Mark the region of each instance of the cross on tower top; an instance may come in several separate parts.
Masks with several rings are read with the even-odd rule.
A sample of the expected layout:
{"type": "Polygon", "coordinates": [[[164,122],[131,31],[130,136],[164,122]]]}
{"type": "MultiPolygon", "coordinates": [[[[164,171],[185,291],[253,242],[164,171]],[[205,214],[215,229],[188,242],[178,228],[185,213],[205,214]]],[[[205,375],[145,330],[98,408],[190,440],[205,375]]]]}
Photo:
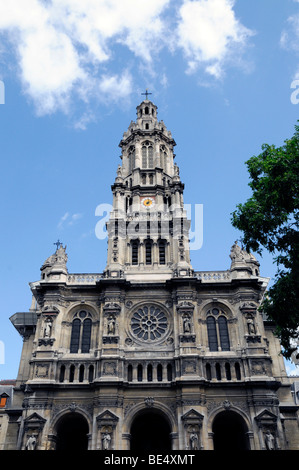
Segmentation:
{"type": "Polygon", "coordinates": [[[62,244],[59,240],[58,238],[58,241],[53,244],[57,246],[57,249],[61,248],[59,247],[62,246],[62,244]]]}
{"type": "Polygon", "coordinates": [[[146,96],[146,100],[148,100],[148,95],[152,95],[152,93],[148,92],[148,90],[147,88],[145,93],[141,93],[141,94],[146,96]]]}

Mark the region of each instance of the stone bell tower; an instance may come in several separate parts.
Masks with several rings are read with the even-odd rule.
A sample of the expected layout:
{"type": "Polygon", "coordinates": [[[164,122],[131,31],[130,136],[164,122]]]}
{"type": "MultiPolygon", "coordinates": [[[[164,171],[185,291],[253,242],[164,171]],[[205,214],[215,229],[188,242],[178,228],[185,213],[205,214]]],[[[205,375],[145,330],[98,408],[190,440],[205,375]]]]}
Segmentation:
{"type": "Polygon", "coordinates": [[[190,223],[186,216],[183,203],[183,194],[184,186],[180,179],[178,166],[174,161],[175,157],[174,148],[176,144],[171,134],[167,129],[163,121],[157,121],[157,106],[146,98],[137,108],[137,117],[136,122],[131,122],[119,145],[122,151],[121,159],[122,163],[118,166],[116,179],[112,186],[113,198],[113,208],[107,227],[109,237],[108,246],[108,257],[106,270],[107,276],[123,276],[128,280],[167,280],[174,276],[189,276],[192,270],[190,263],[188,236],[190,223]]]}

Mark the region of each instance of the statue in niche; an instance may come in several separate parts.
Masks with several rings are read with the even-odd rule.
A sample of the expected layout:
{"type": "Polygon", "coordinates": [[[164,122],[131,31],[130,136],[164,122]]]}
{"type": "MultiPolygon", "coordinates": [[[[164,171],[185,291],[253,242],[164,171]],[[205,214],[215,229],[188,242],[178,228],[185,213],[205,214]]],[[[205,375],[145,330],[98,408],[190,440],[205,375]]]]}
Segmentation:
{"type": "Polygon", "coordinates": [[[190,317],[187,315],[186,314],[183,318],[183,329],[184,333],[191,333],[191,324],[190,317]]]}
{"type": "Polygon", "coordinates": [[[45,322],[44,331],[44,338],[50,338],[51,335],[52,325],[51,319],[47,318],[45,322]]]}
{"type": "Polygon", "coordinates": [[[247,323],[248,333],[250,335],[255,335],[256,333],[256,329],[253,318],[250,315],[247,319],[247,323]]]}
{"type": "Polygon", "coordinates": [[[198,434],[193,428],[192,431],[190,435],[190,449],[193,450],[199,450],[199,441],[198,434]]]}
{"type": "Polygon", "coordinates": [[[115,318],[112,316],[111,315],[108,319],[107,331],[108,335],[114,335],[115,333],[115,318]]]}
{"type": "Polygon", "coordinates": [[[108,450],[110,449],[111,441],[111,435],[107,432],[106,432],[103,437],[102,442],[102,449],[104,450],[108,450]]]}
{"type": "Polygon", "coordinates": [[[27,449],[25,450],[35,450],[37,442],[36,436],[33,434],[28,437],[25,448],[27,449]]]}
{"type": "Polygon", "coordinates": [[[267,430],[266,434],[265,432],[265,442],[267,450],[275,450],[275,437],[271,434],[270,430],[267,430]]]}

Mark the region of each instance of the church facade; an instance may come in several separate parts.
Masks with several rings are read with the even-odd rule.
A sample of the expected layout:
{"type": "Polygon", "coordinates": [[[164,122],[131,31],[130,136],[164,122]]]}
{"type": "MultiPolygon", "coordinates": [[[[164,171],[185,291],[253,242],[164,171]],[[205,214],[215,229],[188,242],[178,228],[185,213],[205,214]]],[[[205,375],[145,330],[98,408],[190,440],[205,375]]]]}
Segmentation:
{"type": "Polygon", "coordinates": [[[189,247],[189,222],[184,207],[183,194],[184,188],[174,156],[175,141],[163,122],[157,120],[157,107],[147,97],[137,108],[137,120],[131,122],[120,143],[122,156],[112,188],[113,206],[107,226],[108,238],[107,264],[103,272],[95,274],[68,273],[66,247],[58,243],[56,252],[42,264],[40,280],[31,283],[32,305],[28,312],[18,312],[11,317],[12,323],[24,340],[13,403],[4,410],[8,420],[4,449],[53,450],[67,450],[72,449],[149,451],[243,449],[252,450],[299,449],[297,406],[293,399],[278,341],[273,332],[273,326],[258,309],[267,288],[268,278],[262,277],[257,259],[234,243],[230,252],[230,266],[226,271],[208,272],[195,271],[190,262],[189,247]]]}

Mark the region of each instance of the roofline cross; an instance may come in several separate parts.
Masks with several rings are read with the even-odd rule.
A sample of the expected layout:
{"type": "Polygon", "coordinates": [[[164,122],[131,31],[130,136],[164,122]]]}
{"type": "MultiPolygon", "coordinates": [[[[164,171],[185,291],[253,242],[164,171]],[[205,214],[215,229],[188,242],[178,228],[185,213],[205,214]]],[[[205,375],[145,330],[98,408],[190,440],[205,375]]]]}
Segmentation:
{"type": "Polygon", "coordinates": [[[147,88],[145,93],[141,93],[141,95],[145,95],[146,96],[146,100],[148,100],[148,95],[152,95],[152,93],[148,92],[148,90],[147,88]]]}

